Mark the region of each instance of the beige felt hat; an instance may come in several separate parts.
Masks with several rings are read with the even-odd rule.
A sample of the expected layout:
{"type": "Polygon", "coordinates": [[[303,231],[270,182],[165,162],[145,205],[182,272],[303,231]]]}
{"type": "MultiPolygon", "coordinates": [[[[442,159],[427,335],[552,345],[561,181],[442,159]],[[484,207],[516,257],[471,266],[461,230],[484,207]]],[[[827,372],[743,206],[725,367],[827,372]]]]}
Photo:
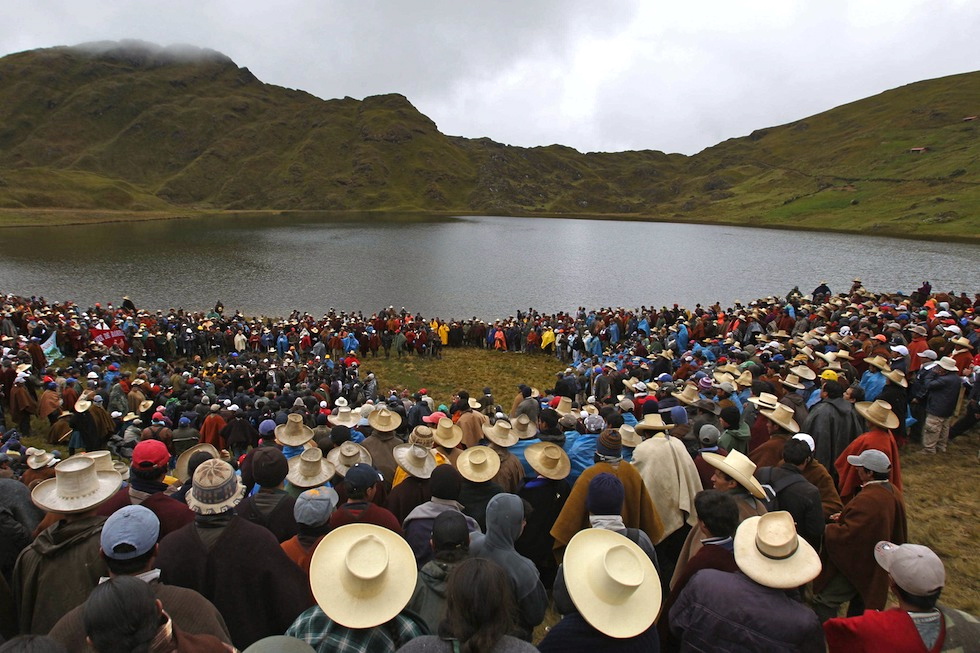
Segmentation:
{"type": "Polygon", "coordinates": [[[810,368],[804,365],[798,365],[790,368],[790,372],[798,377],[798,378],[812,381],[816,379],[816,373],[810,368]]]}
{"type": "Polygon", "coordinates": [[[342,476],[346,475],[348,469],[355,464],[360,463],[372,464],[372,456],[364,447],[354,442],[349,441],[341,444],[340,446],[330,450],[327,454],[327,459],[335,468],[337,473],[342,476]]]}
{"type": "Polygon", "coordinates": [[[500,468],[500,459],[497,453],[488,447],[484,446],[473,446],[462,452],[456,461],[456,466],[461,476],[468,480],[475,482],[481,482],[488,481],[495,477],[500,468]]]}
{"type": "Polygon", "coordinates": [[[412,549],[405,539],[387,528],[371,524],[349,524],[333,530],[321,539],[312,557],[310,567],[310,584],[315,600],[326,615],[341,626],[358,629],[371,628],[388,622],[401,612],[413,594],[417,580],[417,567],[412,549]]]}
{"type": "Polygon", "coordinates": [[[785,511],[776,511],[760,516],[749,517],[740,524],[734,537],[734,554],[736,563],[740,570],[757,583],[770,588],[785,589],[797,588],[814,579],[820,572],[822,567],[819,555],[808,542],[798,535],[792,515],[785,511]]]}
{"type": "Polygon", "coordinates": [[[942,356],[938,362],[938,366],[947,371],[953,372],[958,371],[958,368],[955,360],[948,356],[942,356]]]}
{"type": "Polygon", "coordinates": [[[395,445],[392,453],[398,466],[411,476],[422,479],[429,479],[437,464],[434,454],[430,448],[416,444],[406,444],[395,445]]]}
{"type": "Polygon", "coordinates": [[[884,372],[884,376],[891,381],[896,384],[902,387],[908,387],[908,382],[903,372],[897,369],[894,369],[887,372],[884,372]]]}
{"type": "Polygon", "coordinates": [[[764,409],[760,411],[762,414],[785,430],[794,433],[799,432],[800,428],[794,418],[795,414],[791,408],[782,403],[778,403],[773,410],[768,410],[764,409]]]}
{"type": "Polygon", "coordinates": [[[462,441],[462,428],[453,423],[452,419],[445,417],[440,418],[433,432],[433,436],[435,440],[439,445],[449,449],[455,448],[462,441]]]}
{"type": "Polygon", "coordinates": [[[288,472],[286,477],[290,484],[302,488],[313,488],[318,487],[331,480],[335,475],[336,471],[334,465],[324,458],[322,450],[317,447],[312,447],[304,450],[299,456],[292,457],[288,462],[288,472]]]}
{"type": "Polygon", "coordinates": [[[528,463],[537,473],[546,478],[554,480],[560,480],[566,478],[570,472],[570,460],[566,452],[556,444],[548,442],[541,442],[530,445],[525,451],[525,457],[528,463]]]}
{"type": "Polygon", "coordinates": [[[141,402],[138,407],[139,413],[145,413],[153,407],[153,401],[148,399],[141,402]]]}
{"type": "Polygon", "coordinates": [[[859,414],[868,421],[885,429],[896,429],[899,425],[899,419],[896,414],[892,411],[892,405],[880,399],[873,402],[856,402],[855,407],[859,414]]]}
{"type": "Polygon", "coordinates": [[[687,383],[681,392],[672,392],[671,395],[683,403],[689,405],[694,404],[700,397],[697,386],[687,383]]]}
{"type": "Polygon", "coordinates": [[[369,424],[375,431],[382,432],[388,432],[396,430],[402,424],[402,417],[397,413],[391,411],[386,407],[382,407],[372,412],[368,417],[369,424]]]}
{"type": "Polygon", "coordinates": [[[296,413],[292,413],[287,416],[287,423],[275,426],[275,436],[277,441],[286,446],[301,446],[313,438],[313,430],[304,424],[302,415],[296,413]]]}
{"type": "Polygon", "coordinates": [[[785,386],[791,388],[797,389],[799,390],[804,389],[804,385],[800,381],[799,376],[793,373],[788,373],[784,379],[781,379],[780,383],[785,386]]]}
{"type": "Polygon", "coordinates": [[[572,402],[570,398],[562,396],[554,409],[559,415],[563,416],[571,412],[572,408],[572,402]]]}
{"type": "Polygon", "coordinates": [[[660,578],[649,556],[633,541],[615,532],[603,529],[590,528],[579,531],[569,542],[565,551],[563,566],[565,583],[570,598],[584,619],[595,628],[606,635],[620,639],[633,637],[649,629],[660,612],[663,597],[660,578]]]}
{"type": "Polygon", "coordinates": [[[536,424],[526,414],[522,414],[511,421],[511,430],[519,439],[524,440],[533,438],[538,432],[536,424]]]}
{"type": "Polygon", "coordinates": [[[664,423],[661,413],[648,413],[643,416],[643,420],[637,423],[633,428],[638,433],[645,431],[667,431],[674,427],[674,425],[664,423]]]}
{"type": "Polygon", "coordinates": [[[199,443],[189,448],[180,454],[177,458],[174,471],[174,475],[179,479],[181,483],[185,483],[191,478],[188,472],[189,460],[196,452],[205,451],[210,453],[214,459],[220,459],[220,452],[212,445],[208,443],[199,443]]]}
{"type": "Polygon", "coordinates": [[[77,455],[88,457],[95,461],[96,465],[95,467],[97,472],[110,471],[116,471],[114,469],[110,452],[106,450],[97,450],[99,451],[85,452],[77,455]]]}
{"type": "Polygon", "coordinates": [[[714,467],[720,470],[735,480],[757,498],[763,499],[767,496],[760,483],[754,476],[756,465],[747,456],[736,450],[732,450],[725,457],[713,452],[702,453],[702,458],[714,467]]]}
{"type": "Polygon", "coordinates": [[[748,401],[763,409],[767,409],[771,410],[775,409],[778,404],[778,397],[774,394],[763,392],[757,397],[749,397],[748,401]]]}
{"type": "Polygon", "coordinates": [[[637,433],[633,426],[625,424],[618,429],[620,434],[622,445],[626,447],[635,448],[642,442],[642,438],[637,433]]]}
{"type": "Polygon", "coordinates": [[[43,481],[34,487],[31,494],[33,502],[41,509],[50,512],[65,514],[85,512],[101,504],[113,496],[122,484],[122,476],[116,471],[96,471],[96,463],[93,459],[82,456],[74,456],[55,465],[55,477],[43,481]]]}
{"type": "Polygon", "coordinates": [[[44,450],[31,448],[32,453],[28,456],[26,461],[29,468],[32,469],[39,469],[51,466],[57,463],[57,459],[50,453],[44,450]]]}
{"type": "Polygon", "coordinates": [[[876,367],[883,371],[889,371],[890,367],[887,360],[883,357],[879,355],[864,359],[868,365],[876,367]]]}
{"type": "Polygon", "coordinates": [[[517,435],[513,431],[509,422],[503,419],[499,419],[492,425],[482,424],[482,429],[485,436],[492,442],[502,447],[510,447],[517,443],[519,439],[517,435]]]}
{"type": "Polygon", "coordinates": [[[360,417],[358,413],[354,412],[351,408],[345,406],[337,409],[337,414],[328,416],[328,422],[335,426],[341,426],[354,427],[359,423],[360,417]]]}
{"type": "Polygon", "coordinates": [[[230,464],[224,460],[212,459],[204,462],[195,469],[191,490],[186,494],[186,502],[189,508],[196,513],[205,515],[212,514],[221,514],[238,505],[244,497],[246,489],[230,464]]]}
{"type": "Polygon", "coordinates": [[[752,385],[754,378],[749,370],[745,370],[735,379],[734,383],[738,386],[744,387],[748,387],[752,385]]]}

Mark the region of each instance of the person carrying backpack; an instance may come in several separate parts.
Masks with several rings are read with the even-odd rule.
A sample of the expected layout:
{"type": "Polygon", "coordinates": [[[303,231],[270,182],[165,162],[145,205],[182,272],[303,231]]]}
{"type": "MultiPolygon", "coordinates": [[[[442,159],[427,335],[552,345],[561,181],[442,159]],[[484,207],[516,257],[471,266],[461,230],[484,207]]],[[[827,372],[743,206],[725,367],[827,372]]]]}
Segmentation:
{"type": "Polygon", "coordinates": [[[798,534],[819,551],[824,529],[824,519],[820,491],[802,475],[802,471],[807,465],[812,454],[807,444],[801,440],[791,439],[785,442],[781,465],[777,466],[757,468],[755,475],[766,491],[767,499],[762,501],[769,512],[784,510],[792,515],[797,527],[798,534]]]}

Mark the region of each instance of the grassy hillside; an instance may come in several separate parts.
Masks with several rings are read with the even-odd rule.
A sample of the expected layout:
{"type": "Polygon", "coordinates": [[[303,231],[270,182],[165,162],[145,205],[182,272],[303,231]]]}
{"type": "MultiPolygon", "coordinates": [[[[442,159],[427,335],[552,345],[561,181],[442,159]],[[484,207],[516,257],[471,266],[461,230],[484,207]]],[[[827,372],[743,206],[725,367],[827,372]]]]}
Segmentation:
{"type": "Polygon", "coordinates": [[[980,113],[980,72],[912,84],[792,123],[724,142],[691,157],[654,151],[584,154],[564,146],[518,148],[483,139],[450,138],[400,94],[325,101],[303,92],[265,84],[218,52],[190,52],[125,42],[28,51],[0,58],[0,211],[2,224],[26,223],[53,210],[193,213],[232,210],[379,210],[487,213],[514,215],[593,215],[888,233],[898,235],[980,240],[980,174],[977,122],[962,119],[980,113]]]}

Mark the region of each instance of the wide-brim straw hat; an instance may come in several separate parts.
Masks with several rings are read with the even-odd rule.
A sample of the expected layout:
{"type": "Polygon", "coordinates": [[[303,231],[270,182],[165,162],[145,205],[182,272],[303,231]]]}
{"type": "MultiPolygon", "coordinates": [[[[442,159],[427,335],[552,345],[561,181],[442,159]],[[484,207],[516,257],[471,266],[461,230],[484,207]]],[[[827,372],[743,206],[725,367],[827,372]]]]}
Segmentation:
{"type": "Polygon", "coordinates": [[[180,454],[177,459],[175,464],[174,475],[183,483],[190,481],[190,475],[188,471],[190,458],[196,453],[203,451],[209,452],[214,459],[220,459],[220,452],[212,445],[208,443],[199,443],[189,448],[180,454]]]}
{"type": "Polygon", "coordinates": [[[153,407],[153,401],[148,399],[141,402],[138,407],[139,413],[145,413],[153,407]]]}
{"type": "Polygon", "coordinates": [[[451,419],[447,417],[439,419],[436,426],[433,430],[433,438],[439,445],[448,449],[454,448],[461,442],[463,433],[461,427],[453,423],[451,419]]]}
{"type": "Polygon", "coordinates": [[[50,466],[55,463],[56,459],[51,453],[44,450],[34,449],[34,453],[28,456],[26,460],[27,466],[31,469],[40,469],[50,466]]]}
{"type": "Polygon", "coordinates": [[[960,335],[959,337],[951,339],[951,343],[959,347],[966,349],[973,349],[973,346],[968,339],[960,335]]]}
{"type": "Polygon", "coordinates": [[[310,584],[314,598],[327,617],[344,627],[358,629],[371,628],[388,622],[403,610],[414,592],[418,574],[413,551],[405,539],[387,528],[371,524],[349,524],[333,530],[322,538],[313,554],[310,565],[310,584]]]}
{"type": "Polygon", "coordinates": [[[329,423],[335,426],[343,426],[352,427],[357,425],[360,421],[360,416],[348,407],[340,407],[336,415],[329,415],[327,419],[329,423]]]}
{"type": "Polygon", "coordinates": [[[776,511],[760,516],[749,517],[739,525],[734,538],[734,553],[736,564],[745,575],[763,586],[779,589],[797,588],[814,579],[820,572],[822,567],[819,555],[808,542],[798,535],[792,515],[785,511],[776,511]]]}
{"type": "Polygon", "coordinates": [[[389,410],[385,406],[372,412],[368,417],[368,423],[375,431],[382,432],[388,432],[396,430],[402,424],[402,418],[399,414],[389,410]]]}
{"type": "Polygon", "coordinates": [[[334,400],[334,406],[338,408],[345,407],[349,406],[347,399],[343,397],[339,397],[334,400]]]}
{"type": "Polygon", "coordinates": [[[140,417],[137,413],[129,412],[121,418],[123,422],[128,422],[133,420],[140,419],[140,417]]]}
{"type": "Polygon", "coordinates": [[[683,403],[689,405],[694,404],[700,397],[699,391],[696,385],[688,384],[679,392],[672,392],[671,395],[683,403]]]}
{"type": "Polygon", "coordinates": [[[77,455],[89,458],[95,461],[95,467],[97,472],[106,471],[115,471],[110,452],[106,450],[97,450],[99,451],[85,452],[77,455]]]}
{"type": "Polygon", "coordinates": [[[120,474],[123,481],[128,481],[130,477],[130,466],[124,462],[120,460],[121,461],[113,461],[112,464],[113,470],[120,474]]]}
{"type": "Polygon", "coordinates": [[[338,474],[345,476],[349,468],[358,463],[372,464],[372,457],[368,450],[359,444],[349,441],[341,444],[340,446],[330,450],[327,454],[327,459],[334,467],[338,474]]]}
{"type": "Polygon", "coordinates": [[[509,422],[499,418],[493,425],[482,424],[482,429],[485,436],[492,442],[502,447],[511,447],[519,441],[518,436],[513,431],[509,422]]]}
{"type": "Polygon", "coordinates": [[[103,503],[114,495],[122,484],[122,477],[117,471],[96,471],[96,460],[81,456],[74,456],[55,465],[55,477],[43,481],[33,488],[31,495],[33,502],[41,509],[50,512],[65,514],[85,512],[103,503]]]}
{"type": "Polygon", "coordinates": [[[610,530],[591,528],[579,531],[569,542],[564,554],[564,580],[570,598],[584,619],[595,628],[606,635],[620,639],[633,637],[649,629],[660,612],[663,598],[660,578],[649,556],[633,541],[610,530]]]}
{"type": "Polygon", "coordinates": [[[776,407],[772,410],[768,410],[764,409],[760,411],[762,414],[785,430],[795,434],[801,429],[795,419],[795,412],[789,407],[781,403],[777,403],[776,407]]]}
{"type": "Polygon", "coordinates": [[[74,403],[74,410],[79,413],[86,412],[91,407],[92,403],[84,394],[74,403]]]}
{"type": "Polygon", "coordinates": [[[763,392],[757,397],[753,396],[748,398],[748,401],[761,408],[773,410],[778,404],[778,397],[774,394],[763,392]]]}
{"type": "Polygon", "coordinates": [[[736,450],[732,450],[725,457],[713,452],[702,453],[702,458],[714,467],[722,471],[735,480],[757,498],[763,499],[767,496],[760,483],[754,476],[756,465],[747,456],[736,450]]]}
{"type": "Polygon", "coordinates": [[[889,430],[898,428],[900,421],[896,414],[891,410],[892,405],[880,399],[873,402],[857,402],[854,407],[865,420],[889,430]]]}
{"type": "Polygon", "coordinates": [[[321,486],[332,479],[336,473],[334,465],[324,458],[322,450],[316,447],[311,447],[303,451],[299,456],[295,456],[289,459],[287,478],[290,484],[302,488],[312,488],[321,486]]]}
{"type": "Polygon", "coordinates": [[[559,415],[563,416],[571,412],[572,408],[572,402],[570,398],[562,396],[554,409],[559,415]]]}
{"type": "Polygon", "coordinates": [[[642,438],[637,433],[633,426],[625,424],[618,429],[621,437],[622,445],[626,447],[635,448],[642,442],[642,438]]]}
{"type": "Polygon", "coordinates": [[[745,370],[735,379],[734,383],[738,386],[743,387],[750,387],[754,380],[754,378],[749,370],[745,370]]]}
{"type": "Polygon", "coordinates": [[[795,375],[800,379],[808,380],[812,381],[816,379],[816,373],[810,368],[804,365],[799,365],[790,368],[790,372],[795,375]]]}
{"type": "Polygon", "coordinates": [[[438,464],[431,449],[422,445],[405,443],[395,446],[392,452],[396,462],[405,472],[414,477],[422,479],[428,479],[438,464]]]}
{"type": "Polygon", "coordinates": [[[632,392],[635,390],[635,384],[641,381],[636,377],[631,377],[623,381],[623,385],[632,392]]]}
{"type": "Polygon", "coordinates": [[[529,446],[525,451],[525,458],[534,471],[546,478],[554,480],[561,480],[567,477],[570,472],[570,460],[566,452],[558,445],[548,442],[540,442],[529,446]]]}
{"type": "Polygon", "coordinates": [[[783,379],[781,379],[780,383],[785,386],[790,388],[799,389],[799,390],[804,389],[804,385],[800,382],[800,378],[796,374],[790,373],[783,379]]]}
{"type": "Polygon", "coordinates": [[[643,420],[637,423],[633,428],[638,433],[645,431],[667,431],[674,427],[674,425],[664,423],[661,413],[648,413],[643,416],[643,420]]]}
{"type": "Polygon", "coordinates": [[[247,488],[241,483],[240,478],[228,462],[218,459],[210,459],[198,466],[194,473],[192,486],[185,499],[189,508],[196,513],[206,515],[223,513],[238,505],[244,497],[247,488]]]}
{"type": "Polygon", "coordinates": [[[304,424],[302,415],[296,413],[292,413],[287,416],[287,423],[275,426],[275,438],[282,444],[288,446],[301,446],[312,439],[314,435],[313,430],[304,424]]]}
{"type": "Polygon", "coordinates": [[[908,382],[903,372],[900,370],[895,369],[884,373],[885,377],[894,383],[902,387],[908,387],[908,382]]]}
{"type": "Polygon", "coordinates": [[[883,371],[888,371],[891,369],[887,361],[884,357],[880,356],[873,356],[864,360],[869,366],[873,366],[878,368],[883,371]]]}
{"type": "Polygon", "coordinates": [[[532,438],[537,434],[537,426],[525,413],[511,421],[511,430],[520,440],[524,440],[532,438]]]}
{"type": "Polygon", "coordinates": [[[500,468],[500,458],[495,451],[485,446],[476,446],[466,449],[456,460],[456,468],[464,478],[473,482],[483,482],[488,481],[495,477],[500,468]]]}
{"type": "Polygon", "coordinates": [[[948,356],[943,356],[937,361],[938,366],[947,371],[953,372],[958,371],[958,368],[955,360],[948,356]]]}

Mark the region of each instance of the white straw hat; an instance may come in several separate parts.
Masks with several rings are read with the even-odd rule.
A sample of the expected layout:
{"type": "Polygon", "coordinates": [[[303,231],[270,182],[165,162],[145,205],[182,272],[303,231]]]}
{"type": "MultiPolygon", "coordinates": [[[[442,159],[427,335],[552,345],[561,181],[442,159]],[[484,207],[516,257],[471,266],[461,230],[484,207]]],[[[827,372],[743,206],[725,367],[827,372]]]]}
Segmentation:
{"type": "Polygon", "coordinates": [[[351,441],[341,443],[340,446],[330,450],[327,454],[327,459],[341,476],[345,476],[349,468],[358,463],[372,464],[372,456],[365,447],[351,441]]]}
{"type": "Polygon", "coordinates": [[[461,476],[473,482],[481,482],[488,481],[495,477],[500,468],[500,458],[495,451],[485,446],[475,446],[467,449],[456,459],[456,466],[461,476]]]}
{"type": "Polygon", "coordinates": [[[81,456],[74,456],[63,461],[55,466],[55,477],[41,482],[31,492],[33,502],[41,509],[50,512],[66,514],[85,512],[101,504],[113,496],[122,484],[122,476],[116,471],[96,471],[96,463],[93,459],[81,456]]]}
{"type": "Polygon", "coordinates": [[[310,567],[310,584],[315,599],[327,617],[345,627],[358,629],[371,628],[390,621],[406,606],[414,591],[417,580],[417,568],[413,551],[405,539],[387,528],[371,524],[349,524],[331,531],[319,543],[312,557],[310,567]]]}
{"type": "Polygon", "coordinates": [[[510,423],[503,419],[498,419],[492,426],[486,424],[482,425],[482,429],[485,436],[492,442],[502,447],[510,447],[517,443],[519,439],[517,434],[513,433],[510,423]]]}
{"type": "Polygon", "coordinates": [[[286,477],[290,484],[302,488],[312,488],[321,486],[332,479],[336,472],[334,465],[324,458],[322,450],[317,447],[312,447],[304,450],[299,456],[292,457],[288,462],[288,472],[286,477]]]}
{"type": "Polygon", "coordinates": [[[314,434],[312,429],[304,424],[303,420],[303,416],[297,413],[292,413],[287,416],[287,423],[275,427],[275,438],[282,444],[288,446],[301,446],[312,439],[314,434]]]}
{"type": "Polygon", "coordinates": [[[662,606],[662,593],[661,582],[653,563],[640,547],[627,537],[610,530],[591,528],[579,531],[569,542],[564,554],[563,567],[564,578],[569,597],[584,619],[602,633],[618,639],[630,638],[646,631],[654,622],[662,606]]]}
{"type": "Polygon", "coordinates": [[[540,442],[529,446],[525,451],[525,458],[534,471],[548,479],[559,480],[566,478],[570,472],[570,460],[566,452],[556,444],[548,442],[540,442]]]}
{"type": "Polygon", "coordinates": [[[738,526],[734,541],[735,561],[740,570],[757,583],[771,588],[788,589],[799,587],[814,579],[820,572],[822,567],[819,556],[810,544],[798,535],[792,515],[785,511],[778,511],[748,518],[738,526]]]}
{"type": "Polygon", "coordinates": [[[760,483],[754,476],[756,465],[747,456],[736,450],[732,450],[725,457],[713,452],[706,452],[701,455],[703,459],[735,480],[743,487],[756,497],[762,499],[766,497],[765,491],[760,483]]]}
{"type": "Polygon", "coordinates": [[[348,407],[347,406],[338,408],[337,414],[328,416],[328,422],[335,426],[341,426],[354,427],[360,422],[360,415],[348,407]]]}
{"type": "Polygon", "coordinates": [[[429,479],[437,464],[434,454],[430,448],[416,444],[406,444],[395,445],[392,452],[396,462],[405,472],[414,477],[422,479],[429,479]]]}
{"type": "Polygon", "coordinates": [[[459,445],[462,439],[462,429],[447,417],[439,419],[435,429],[433,429],[433,439],[441,446],[451,449],[459,445]]]}

